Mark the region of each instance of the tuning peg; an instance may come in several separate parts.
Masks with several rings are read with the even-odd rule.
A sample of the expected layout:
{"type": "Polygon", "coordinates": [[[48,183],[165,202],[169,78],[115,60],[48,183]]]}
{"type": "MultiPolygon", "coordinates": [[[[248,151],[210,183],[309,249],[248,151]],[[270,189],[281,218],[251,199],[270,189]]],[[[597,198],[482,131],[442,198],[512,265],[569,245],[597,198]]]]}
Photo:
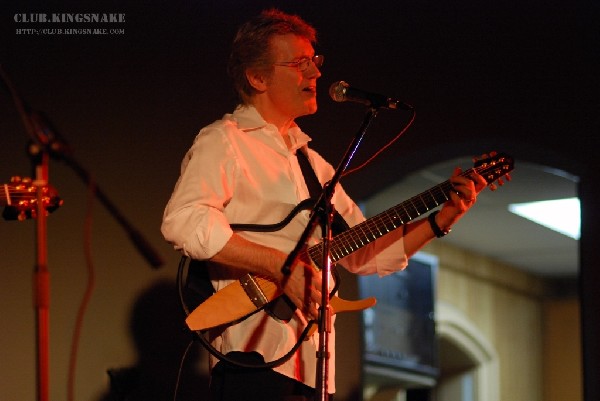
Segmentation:
{"type": "Polygon", "coordinates": [[[495,151],[491,151],[491,152],[484,154],[483,154],[479,157],[476,156],[472,158],[473,163],[477,163],[478,161],[486,159],[495,157],[498,153],[495,151]]]}
{"type": "MultiPolygon", "coordinates": [[[[24,210],[20,211],[17,217],[18,221],[25,221],[27,219],[27,215],[24,210]]],[[[33,211],[32,214],[33,216],[33,211]]]]}

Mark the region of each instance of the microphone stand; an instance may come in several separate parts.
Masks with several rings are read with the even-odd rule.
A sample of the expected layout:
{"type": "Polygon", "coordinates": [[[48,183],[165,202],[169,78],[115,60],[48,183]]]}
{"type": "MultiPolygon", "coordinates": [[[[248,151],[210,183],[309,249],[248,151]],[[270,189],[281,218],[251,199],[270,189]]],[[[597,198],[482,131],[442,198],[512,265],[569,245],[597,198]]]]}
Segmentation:
{"type": "Polygon", "coordinates": [[[42,152],[34,158],[35,179],[34,184],[37,188],[36,246],[36,255],[37,261],[34,273],[34,305],[36,313],[36,326],[37,340],[36,344],[37,356],[37,390],[38,400],[43,401],[49,400],[49,332],[50,320],[49,316],[50,302],[50,276],[47,261],[47,219],[43,201],[43,189],[48,183],[48,174],[49,156],[47,152],[42,152]]]}
{"type": "Polygon", "coordinates": [[[318,319],[319,343],[317,353],[317,374],[315,386],[317,393],[316,401],[327,401],[329,397],[328,389],[329,369],[329,337],[332,327],[332,316],[329,298],[329,287],[331,267],[330,251],[332,236],[331,224],[333,219],[334,207],[331,201],[335,188],[352,159],[364,136],[368,127],[377,114],[377,107],[371,107],[367,112],[359,129],[346,151],[331,180],[325,185],[321,194],[315,205],[308,223],[295,248],[288,256],[281,271],[286,275],[291,274],[291,266],[307,242],[316,225],[320,222],[324,232],[323,238],[322,285],[321,292],[322,296],[318,319]]]}
{"type": "MultiPolygon", "coordinates": [[[[69,147],[49,126],[39,113],[33,113],[28,110],[8,77],[0,64],[0,75],[11,95],[26,132],[30,138],[30,145],[28,150],[33,162],[35,179],[34,184],[37,188],[36,249],[36,265],[34,273],[34,305],[36,312],[36,344],[37,364],[36,369],[37,401],[49,401],[49,334],[50,320],[49,316],[50,302],[50,275],[47,261],[47,222],[43,199],[43,189],[49,182],[49,162],[50,156],[61,158],[89,185],[91,181],[90,176],[85,169],[70,156],[69,147]]],[[[122,226],[129,235],[132,241],[139,251],[155,269],[165,264],[161,257],[144,238],[124,217],[102,191],[96,187],[95,195],[122,226]]]]}
{"type": "MultiPolygon", "coordinates": [[[[72,168],[88,186],[91,182],[91,175],[66,152],[60,155],[60,150],[69,148],[62,142],[53,141],[52,135],[48,135],[49,140],[43,138],[44,143],[32,143],[28,148],[34,164],[36,177],[34,184],[37,188],[37,233],[36,237],[37,263],[34,275],[34,290],[37,327],[38,393],[38,401],[49,401],[49,332],[50,320],[49,316],[50,300],[50,275],[47,262],[47,234],[46,213],[43,202],[43,188],[49,183],[48,176],[50,155],[61,158],[72,168]]],[[[108,198],[101,189],[94,184],[94,191],[95,195],[129,235],[130,239],[153,268],[158,268],[164,263],[161,257],[144,238],[125,218],[108,198]]],[[[30,120],[35,131],[44,131],[44,126],[39,127],[36,116],[32,113],[30,120]]]]}

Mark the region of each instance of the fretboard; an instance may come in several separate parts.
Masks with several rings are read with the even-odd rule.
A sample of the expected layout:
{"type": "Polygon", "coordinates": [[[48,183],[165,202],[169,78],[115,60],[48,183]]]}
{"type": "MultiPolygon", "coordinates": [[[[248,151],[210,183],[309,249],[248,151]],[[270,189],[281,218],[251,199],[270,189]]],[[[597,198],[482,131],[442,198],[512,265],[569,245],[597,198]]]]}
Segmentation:
{"type": "MultiPolygon", "coordinates": [[[[393,231],[441,205],[450,199],[450,194],[454,189],[449,179],[439,184],[335,236],[332,241],[330,254],[331,262],[334,263],[387,234],[393,231]]],[[[487,158],[475,162],[475,166],[459,174],[464,177],[470,177],[474,172],[482,176],[489,186],[508,173],[514,168],[514,160],[509,156],[502,153],[498,154],[494,153],[487,158]]],[[[318,265],[323,263],[323,246],[322,242],[307,249],[308,256],[318,265]]]]}
{"type": "MultiPolygon", "coordinates": [[[[449,195],[453,185],[447,180],[371,218],[349,229],[334,237],[331,244],[331,262],[334,263],[387,234],[441,205],[450,199],[449,195]]],[[[320,265],[322,261],[322,242],[309,248],[308,253],[313,261],[320,265]]],[[[470,171],[466,171],[461,175],[468,175],[470,171]]]]}

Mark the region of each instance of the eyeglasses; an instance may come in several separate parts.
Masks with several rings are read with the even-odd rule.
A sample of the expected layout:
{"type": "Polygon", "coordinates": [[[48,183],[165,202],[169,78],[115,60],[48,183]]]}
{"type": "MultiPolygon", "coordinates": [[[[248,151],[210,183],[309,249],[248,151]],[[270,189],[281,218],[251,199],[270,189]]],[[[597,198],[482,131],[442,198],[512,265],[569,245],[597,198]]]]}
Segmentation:
{"type": "Polygon", "coordinates": [[[304,57],[296,61],[288,62],[280,62],[272,64],[276,66],[297,67],[298,71],[303,72],[309,68],[311,60],[317,68],[321,68],[323,64],[324,60],[324,55],[316,55],[311,58],[309,57],[304,57]]]}

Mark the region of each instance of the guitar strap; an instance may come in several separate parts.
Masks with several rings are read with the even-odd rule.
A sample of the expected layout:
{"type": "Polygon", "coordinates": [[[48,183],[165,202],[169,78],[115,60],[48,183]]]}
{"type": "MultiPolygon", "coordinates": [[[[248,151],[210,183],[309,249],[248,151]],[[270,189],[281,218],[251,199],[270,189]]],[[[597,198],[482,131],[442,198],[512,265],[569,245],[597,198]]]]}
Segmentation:
{"type": "MultiPolygon", "coordinates": [[[[301,170],[311,198],[316,202],[320,196],[323,189],[311,165],[307,156],[302,150],[298,150],[296,153],[301,170]]],[[[273,317],[286,322],[290,320],[296,307],[286,295],[282,295],[271,302],[264,309],[273,317]]],[[[334,236],[349,228],[348,224],[338,212],[334,210],[334,215],[331,229],[334,236]]],[[[322,261],[315,261],[317,263],[321,265],[322,261]]],[[[334,276],[339,277],[336,273],[334,276]]]]}
{"type": "MultiPolygon", "coordinates": [[[[188,303],[195,307],[204,301],[215,292],[209,277],[206,262],[194,260],[189,260],[186,283],[188,303]]],[[[301,170],[313,204],[321,194],[323,189],[309,161],[307,156],[302,150],[298,150],[296,153],[301,170]]],[[[277,298],[266,306],[265,309],[271,316],[283,321],[288,321],[292,317],[295,306],[285,295],[277,298]]],[[[332,233],[336,235],[350,228],[341,215],[335,210],[332,226],[332,233]]],[[[264,226],[252,224],[231,224],[232,228],[239,230],[260,231],[273,231],[271,225],[264,226]]],[[[182,257],[182,263],[185,263],[185,257],[182,257]]],[[[323,261],[315,261],[320,264],[323,261]]]]}
{"type": "MultiPolygon", "coordinates": [[[[296,152],[300,167],[302,171],[306,184],[308,188],[310,197],[316,200],[319,198],[323,189],[306,155],[301,149],[296,152]]],[[[332,226],[333,235],[337,235],[349,228],[349,227],[341,215],[335,210],[332,226]]]]}
{"type": "Polygon", "coordinates": [[[302,150],[298,150],[296,154],[303,176],[309,192],[310,197],[316,199],[321,193],[322,187],[310,163],[307,155],[302,150]]]}

